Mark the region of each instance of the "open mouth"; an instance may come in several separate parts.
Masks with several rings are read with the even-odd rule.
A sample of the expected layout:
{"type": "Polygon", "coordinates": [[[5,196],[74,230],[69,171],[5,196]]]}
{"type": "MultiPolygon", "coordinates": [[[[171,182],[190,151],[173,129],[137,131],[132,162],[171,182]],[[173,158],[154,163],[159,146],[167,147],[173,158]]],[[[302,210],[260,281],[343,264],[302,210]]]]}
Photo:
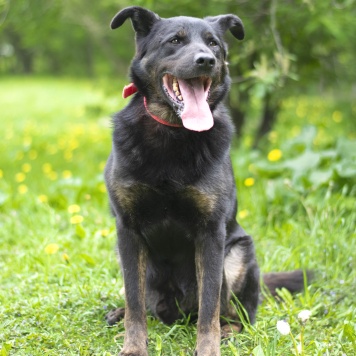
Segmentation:
{"type": "Polygon", "coordinates": [[[209,92],[212,81],[209,77],[199,77],[188,79],[181,79],[169,74],[165,74],[162,79],[163,83],[163,89],[171,103],[176,113],[182,120],[183,126],[190,130],[199,131],[204,131],[210,129],[213,125],[213,117],[207,100],[209,96],[209,92]]]}

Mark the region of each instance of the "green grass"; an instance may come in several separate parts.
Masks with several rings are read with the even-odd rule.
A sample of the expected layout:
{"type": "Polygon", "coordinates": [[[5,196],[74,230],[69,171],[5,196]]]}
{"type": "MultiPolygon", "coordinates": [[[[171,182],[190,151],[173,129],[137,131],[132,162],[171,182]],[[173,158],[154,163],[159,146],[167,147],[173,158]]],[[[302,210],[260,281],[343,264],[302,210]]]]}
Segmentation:
{"type": "MultiPolygon", "coordinates": [[[[115,237],[114,221],[110,216],[102,173],[111,145],[110,114],[125,104],[120,97],[121,83],[105,92],[103,84],[80,80],[7,78],[0,82],[0,153],[0,355],[116,355],[123,342],[123,324],[108,328],[103,317],[110,308],[123,305],[122,282],[114,253],[115,237]]],[[[316,278],[306,292],[293,297],[281,291],[282,304],[268,298],[260,307],[256,323],[241,334],[222,343],[222,355],[291,355],[296,353],[292,337],[279,335],[276,322],[283,319],[289,321],[293,337],[299,342],[298,335],[303,334],[304,355],[354,355],[356,346],[355,268],[356,254],[355,223],[356,219],[355,200],[356,190],[354,176],[344,176],[338,169],[341,162],[351,168],[353,156],[338,150],[337,140],[354,143],[356,106],[326,98],[301,97],[286,101],[278,125],[269,136],[265,152],[251,152],[249,148],[250,138],[246,136],[241,145],[232,152],[239,192],[240,222],[254,237],[260,266],[263,271],[277,271],[304,268],[316,270],[316,278]],[[299,324],[297,316],[302,309],[312,310],[312,318],[304,325],[299,324]],[[302,157],[300,174],[286,167],[290,160],[302,157]],[[266,156],[271,149],[280,149],[283,158],[271,163],[266,156]],[[308,151],[321,156],[315,167],[308,166],[309,158],[302,155],[308,151]],[[324,179],[315,179],[314,170],[332,172],[324,179]],[[315,136],[302,129],[310,123],[316,128],[315,136]],[[303,144],[303,137],[309,133],[313,139],[303,144]]],[[[151,355],[192,355],[197,330],[184,319],[172,326],[166,326],[148,316],[149,334],[149,351],[151,355]]]]}

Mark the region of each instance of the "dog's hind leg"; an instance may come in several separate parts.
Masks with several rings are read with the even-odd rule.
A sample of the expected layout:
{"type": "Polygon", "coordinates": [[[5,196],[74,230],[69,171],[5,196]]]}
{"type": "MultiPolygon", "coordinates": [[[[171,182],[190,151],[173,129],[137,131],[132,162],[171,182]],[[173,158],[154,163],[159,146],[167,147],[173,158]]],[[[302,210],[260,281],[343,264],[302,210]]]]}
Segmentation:
{"type": "Polygon", "coordinates": [[[125,315],[125,308],[121,307],[112,310],[106,314],[105,318],[108,324],[111,326],[123,319],[125,315]]]}
{"type": "Polygon", "coordinates": [[[241,227],[237,226],[234,233],[234,243],[229,249],[224,262],[224,280],[222,290],[222,298],[221,315],[227,319],[221,319],[222,329],[222,338],[233,331],[241,331],[243,322],[254,323],[259,299],[259,269],[255,257],[253,242],[251,237],[247,235],[241,227]]]}

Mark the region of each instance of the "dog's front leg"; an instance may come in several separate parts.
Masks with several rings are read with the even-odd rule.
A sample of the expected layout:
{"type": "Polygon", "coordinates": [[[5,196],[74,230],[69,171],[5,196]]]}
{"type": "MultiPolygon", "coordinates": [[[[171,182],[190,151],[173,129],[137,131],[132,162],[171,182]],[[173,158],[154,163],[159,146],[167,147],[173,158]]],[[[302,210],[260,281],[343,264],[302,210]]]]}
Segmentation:
{"type": "Polygon", "coordinates": [[[224,242],[225,230],[221,228],[219,229],[213,229],[201,235],[196,244],[196,252],[195,256],[199,298],[199,310],[197,332],[197,347],[195,353],[196,356],[220,356],[220,299],[223,271],[224,242]]]}
{"type": "Polygon", "coordinates": [[[118,242],[121,265],[124,280],[126,304],[124,324],[125,324],[125,333],[123,349],[118,356],[147,356],[147,330],[145,300],[145,293],[146,259],[147,255],[144,243],[132,230],[124,228],[118,226],[118,242]]]}

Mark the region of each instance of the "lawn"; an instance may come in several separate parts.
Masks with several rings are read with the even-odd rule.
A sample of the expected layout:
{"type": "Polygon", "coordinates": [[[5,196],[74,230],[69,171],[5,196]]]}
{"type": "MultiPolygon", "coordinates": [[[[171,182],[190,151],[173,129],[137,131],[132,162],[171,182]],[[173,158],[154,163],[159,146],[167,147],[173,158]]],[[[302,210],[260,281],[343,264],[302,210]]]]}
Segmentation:
{"type": "MultiPolygon", "coordinates": [[[[0,83],[0,225],[0,355],[116,355],[123,342],[123,323],[109,328],[104,321],[104,314],[113,307],[124,305],[123,285],[114,253],[115,237],[114,221],[110,215],[103,177],[103,168],[111,147],[111,130],[110,115],[125,104],[119,94],[124,82],[118,81],[116,88],[99,82],[69,79],[31,78],[5,78],[0,83]]],[[[281,303],[269,298],[260,305],[256,324],[246,327],[243,333],[222,342],[222,355],[355,355],[356,343],[356,241],[355,237],[356,155],[356,105],[329,96],[319,97],[302,96],[285,101],[278,124],[268,137],[264,150],[254,152],[250,148],[251,137],[248,133],[239,144],[235,143],[232,152],[239,195],[239,221],[254,237],[261,271],[280,271],[298,268],[315,270],[315,279],[304,292],[293,297],[285,291],[280,292],[281,303]],[[288,322],[292,331],[283,336],[275,327],[280,320],[288,322]],[[302,309],[311,311],[311,318],[303,323],[297,318],[302,309]]],[[[148,316],[150,355],[193,355],[196,329],[187,316],[172,326],[164,325],[148,316]]]]}

